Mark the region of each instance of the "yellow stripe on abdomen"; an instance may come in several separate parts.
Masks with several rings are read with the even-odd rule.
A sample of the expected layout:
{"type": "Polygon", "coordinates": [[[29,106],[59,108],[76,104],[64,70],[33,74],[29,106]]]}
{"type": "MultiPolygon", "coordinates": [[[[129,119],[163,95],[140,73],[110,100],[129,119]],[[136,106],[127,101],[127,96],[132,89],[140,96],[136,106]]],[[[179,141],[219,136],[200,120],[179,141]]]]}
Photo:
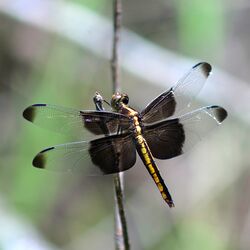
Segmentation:
{"type": "Polygon", "coordinates": [[[141,136],[140,134],[136,136],[137,142],[137,149],[140,156],[143,162],[154,181],[161,194],[163,198],[168,204],[170,207],[174,207],[174,203],[173,202],[170,194],[164,182],[156,165],[154,161],[151,153],[145,140],[142,135],[141,136]]]}

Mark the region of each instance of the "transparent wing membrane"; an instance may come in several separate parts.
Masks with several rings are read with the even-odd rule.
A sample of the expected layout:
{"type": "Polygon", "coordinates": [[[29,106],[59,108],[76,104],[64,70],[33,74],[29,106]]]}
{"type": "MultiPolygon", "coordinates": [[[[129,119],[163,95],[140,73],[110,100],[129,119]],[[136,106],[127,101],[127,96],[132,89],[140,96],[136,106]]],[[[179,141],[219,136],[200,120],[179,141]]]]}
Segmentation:
{"type": "Polygon", "coordinates": [[[91,138],[91,134],[94,135],[102,135],[106,132],[103,129],[104,123],[107,128],[110,134],[117,133],[119,127],[120,131],[125,130],[129,128],[130,124],[129,118],[121,114],[111,112],[97,111],[82,111],[75,109],[46,104],[35,104],[25,109],[23,113],[24,118],[33,123],[41,127],[57,132],[65,134],[70,134],[73,136],[78,136],[86,138],[91,138]]]}
{"type": "Polygon", "coordinates": [[[142,112],[142,120],[146,123],[152,123],[161,120],[165,119],[168,117],[175,116],[190,105],[195,96],[199,93],[202,88],[212,69],[210,64],[203,62],[196,65],[185,75],[178,81],[176,85],[169,90],[163,93],[151,102],[147,106],[142,112]]]}
{"type": "Polygon", "coordinates": [[[47,148],[36,155],[33,161],[33,165],[38,168],[42,168],[54,171],[63,172],[72,172],[81,173],[85,175],[99,175],[117,173],[129,169],[135,164],[136,158],[136,150],[132,138],[128,135],[115,135],[87,142],[86,141],[63,144],[47,148]]]}
{"type": "Polygon", "coordinates": [[[221,124],[221,123],[227,116],[226,110],[218,106],[207,106],[188,113],[178,118],[166,120],[149,125],[145,127],[145,131],[144,136],[147,142],[154,157],[160,159],[168,159],[179,155],[187,151],[191,148],[214,128],[221,124]]]}

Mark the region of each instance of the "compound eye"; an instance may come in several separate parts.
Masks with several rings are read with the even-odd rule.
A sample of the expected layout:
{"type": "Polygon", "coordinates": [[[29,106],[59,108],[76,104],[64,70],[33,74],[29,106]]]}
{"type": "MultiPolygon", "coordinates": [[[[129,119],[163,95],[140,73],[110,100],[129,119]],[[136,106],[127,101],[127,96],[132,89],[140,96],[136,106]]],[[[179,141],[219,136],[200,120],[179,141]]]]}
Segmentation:
{"type": "Polygon", "coordinates": [[[122,101],[126,106],[129,102],[129,97],[126,95],[124,95],[122,99],[122,101]]]}

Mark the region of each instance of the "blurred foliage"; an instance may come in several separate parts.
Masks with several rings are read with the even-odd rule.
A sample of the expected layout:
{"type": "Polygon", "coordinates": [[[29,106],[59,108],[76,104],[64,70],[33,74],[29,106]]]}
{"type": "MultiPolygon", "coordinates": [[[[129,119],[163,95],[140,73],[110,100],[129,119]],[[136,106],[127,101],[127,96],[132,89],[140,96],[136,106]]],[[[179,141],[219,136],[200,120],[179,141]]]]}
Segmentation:
{"type": "MultiPolygon", "coordinates": [[[[58,175],[32,168],[31,164],[32,158],[38,151],[48,146],[73,140],[68,136],[62,136],[45,131],[30,124],[22,119],[21,114],[25,107],[33,103],[54,103],[64,106],[93,109],[92,96],[97,90],[107,97],[111,95],[110,72],[109,63],[78,47],[54,35],[34,30],[6,17],[1,16],[0,35],[0,69],[1,77],[0,81],[1,121],[0,128],[6,132],[0,135],[2,143],[0,150],[0,183],[1,193],[11,206],[40,229],[47,239],[60,246],[64,246],[69,242],[82,237],[93,228],[108,217],[113,217],[113,194],[111,177],[95,178],[85,178],[80,176],[58,175]],[[37,36],[42,40],[35,40],[37,36]]],[[[221,63],[224,53],[219,51],[224,44],[226,35],[225,18],[226,3],[214,0],[205,2],[196,0],[186,1],[138,1],[124,1],[124,22],[128,27],[158,44],[188,55],[211,60],[221,63]]],[[[204,217],[209,217],[210,210],[209,206],[201,218],[196,214],[183,215],[184,219],[175,222],[170,230],[166,230],[159,241],[146,249],[224,250],[231,247],[227,245],[230,239],[224,239],[223,234],[226,229],[221,229],[204,217]]],[[[73,2],[87,6],[98,13],[111,13],[111,1],[103,0],[77,0],[73,2]]],[[[152,87],[127,75],[123,82],[130,81],[123,89],[130,88],[131,96],[137,96],[130,84],[138,84],[145,93],[157,91],[152,87]]],[[[146,200],[152,205],[152,217],[159,213],[154,209],[162,210],[168,214],[161,220],[171,221],[170,212],[166,212],[166,207],[161,204],[153,206],[157,198],[150,194],[151,199],[146,200]]],[[[146,182],[142,177],[138,176],[129,177],[128,188],[137,188],[146,182]]],[[[142,196],[137,195],[143,215],[143,205],[150,207],[141,201],[142,196]]],[[[223,215],[228,206],[220,200],[223,209],[218,208],[223,215]]],[[[248,141],[243,141],[242,149],[247,150],[248,141]]],[[[128,197],[132,196],[137,190],[129,190],[128,197]]],[[[136,235],[136,226],[131,223],[135,228],[131,229],[132,233],[136,235]]],[[[158,226],[149,224],[150,230],[158,226]]],[[[245,184],[245,194],[249,186],[245,184]]],[[[246,176],[244,183],[249,182],[246,176]]],[[[109,234],[113,233],[111,228],[109,234]]],[[[222,196],[227,197],[228,193],[222,196]]]]}
{"type": "Polygon", "coordinates": [[[109,7],[110,5],[110,1],[106,0],[73,0],[75,1],[71,1],[69,2],[74,2],[78,4],[83,5],[87,7],[96,11],[97,12],[101,12],[101,11],[104,7],[108,5],[109,7]]]}
{"type": "Polygon", "coordinates": [[[175,250],[183,249],[188,250],[201,250],[199,249],[208,250],[229,250],[229,249],[222,240],[218,233],[214,227],[201,221],[185,220],[175,226],[169,235],[160,243],[158,247],[151,249],[157,249],[162,250],[170,248],[170,249],[175,250]]]}
{"type": "Polygon", "coordinates": [[[197,57],[201,57],[201,55],[206,55],[208,56],[211,51],[219,54],[222,44],[224,41],[224,18],[223,14],[224,6],[221,0],[202,1],[196,0],[184,1],[186,0],[179,0],[177,6],[178,30],[179,38],[180,50],[186,54],[191,55],[197,57]]]}

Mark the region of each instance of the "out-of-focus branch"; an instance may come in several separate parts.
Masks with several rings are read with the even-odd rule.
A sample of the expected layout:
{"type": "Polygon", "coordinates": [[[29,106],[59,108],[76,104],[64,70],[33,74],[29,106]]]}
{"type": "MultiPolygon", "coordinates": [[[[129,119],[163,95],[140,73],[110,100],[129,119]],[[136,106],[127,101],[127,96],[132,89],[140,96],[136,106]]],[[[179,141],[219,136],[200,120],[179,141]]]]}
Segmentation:
{"type": "Polygon", "coordinates": [[[114,176],[115,197],[115,241],[116,249],[119,250],[126,250],[130,249],[128,232],[124,206],[124,196],[123,177],[123,173],[118,174],[114,176]]]}
{"type": "MultiPolygon", "coordinates": [[[[115,246],[117,250],[127,250],[130,248],[129,244],[129,240],[125,213],[124,206],[124,194],[123,177],[123,173],[119,173],[114,176],[114,185],[115,193],[114,191],[115,199],[115,246]]],[[[119,51],[118,53],[121,29],[122,13],[122,0],[114,0],[113,3],[113,47],[112,52],[111,67],[113,86],[113,92],[117,92],[121,90],[119,68],[119,51]]]]}
{"type": "Polygon", "coordinates": [[[113,47],[112,51],[111,68],[112,77],[113,85],[113,91],[115,92],[119,91],[121,87],[120,84],[119,62],[119,56],[118,58],[119,49],[119,45],[121,29],[122,15],[122,0],[114,0],[113,5],[113,31],[114,29],[113,36],[113,47]]]}

